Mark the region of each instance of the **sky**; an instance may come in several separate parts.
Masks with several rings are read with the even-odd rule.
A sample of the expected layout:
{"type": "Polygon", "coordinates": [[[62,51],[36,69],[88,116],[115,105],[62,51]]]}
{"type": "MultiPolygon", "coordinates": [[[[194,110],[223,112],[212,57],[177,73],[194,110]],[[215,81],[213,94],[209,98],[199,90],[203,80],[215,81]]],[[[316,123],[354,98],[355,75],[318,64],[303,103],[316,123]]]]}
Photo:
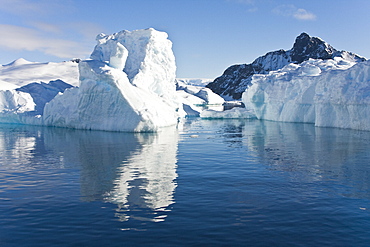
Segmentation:
{"type": "Polygon", "coordinates": [[[173,44],[173,49],[176,59],[178,78],[208,78],[213,79],[221,75],[226,68],[233,64],[250,63],[256,58],[270,51],[281,49],[291,49],[295,39],[300,33],[305,32],[312,36],[320,37],[337,49],[351,51],[370,59],[370,0],[364,0],[0,0],[0,64],[7,64],[18,58],[39,62],[59,62],[77,58],[88,59],[96,43],[95,38],[98,33],[110,34],[124,30],[146,29],[150,27],[167,32],[173,44]]]}

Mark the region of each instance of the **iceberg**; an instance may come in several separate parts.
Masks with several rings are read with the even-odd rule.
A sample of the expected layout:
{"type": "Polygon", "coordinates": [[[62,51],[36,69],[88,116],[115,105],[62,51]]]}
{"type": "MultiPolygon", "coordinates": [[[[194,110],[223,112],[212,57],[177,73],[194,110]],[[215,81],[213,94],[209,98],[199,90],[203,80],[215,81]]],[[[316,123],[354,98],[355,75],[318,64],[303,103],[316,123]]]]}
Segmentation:
{"type": "Polygon", "coordinates": [[[319,59],[311,59],[300,64],[290,64],[277,71],[273,71],[268,74],[262,75],[254,75],[252,79],[252,86],[243,93],[242,99],[247,109],[253,110],[257,118],[276,121],[314,123],[314,126],[347,128],[361,130],[370,130],[370,61],[358,62],[344,59],[336,56],[334,59],[323,60],[319,59]]]}
{"type": "Polygon", "coordinates": [[[159,127],[174,125],[177,123],[177,113],[174,107],[168,104],[157,95],[146,90],[136,87],[130,83],[124,72],[110,67],[104,63],[93,60],[81,62],[80,69],[81,84],[79,88],[68,89],[62,94],[57,95],[54,99],[45,106],[43,118],[46,125],[84,129],[134,132],[157,131],[159,127]]]}
{"type": "Polygon", "coordinates": [[[68,89],[62,94],[57,95],[52,101],[45,105],[43,120],[45,125],[85,129],[133,132],[149,132],[156,131],[160,128],[177,124],[179,116],[179,105],[176,95],[175,75],[176,69],[175,60],[172,50],[172,44],[167,34],[150,28],[145,30],[123,31],[110,35],[101,34],[97,36],[97,44],[91,56],[91,60],[81,61],[79,67],[80,84],[79,88],[68,89]]]}
{"type": "Polygon", "coordinates": [[[96,37],[97,43],[89,60],[64,62],[62,66],[56,63],[41,64],[19,59],[10,64],[0,67],[2,74],[0,78],[3,91],[0,99],[4,102],[0,109],[0,116],[3,122],[8,122],[97,130],[135,132],[151,132],[167,126],[176,125],[182,113],[180,102],[176,93],[175,75],[176,71],[175,57],[172,51],[172,44],[166,33],[149,28],[144,30],[126,31],[126,30],[110,35],[100,34],[96,37]],[[38,73],[30,78],[25,75],[34,68],[38,68],[38,73]],[[61,76],[59,81],[54,74],[48,74],[47,71],[54,71],[61,76]],[[48,83],[44,83],[45,79],[54,79],[48,83]],[[78,74],[78,82],[72,80],[78,74]],[[65,67],[71,72],[63,73],[65,67]],[[22,72],[17,75],[17,70],[22,72]],[[10,78],[15,74],[15,79],[10,78]]]}
{"type": "Polygon", "coordinates": [[[223,108],[222,105],[225,101],[222,97],[216,94],[210,89],[203,86],[209,80],[205,79],[176,79],[176,92],[181,103],[186,116],[191,117],[199,117],[202,111],[203,111],[210,107],[214,107],[223,108]]]}
{"type": "Polygon", "coordinates": [[[132,85],[155,93],[161,97],[173,99],[174,93],[176,89],[175,81],[176,75],[176,67],[175,58],[172,49],[172,43],[168,38],[167,33],[158,31],[152,28],[142,30],[136,30],[131,32],[126,30],[110,35],[101,34],[97,36],[97,44],[91,56],[91,59],[106,63],[111,67],[124,71],[132,85]]]}
{"type": "Polygon", "coordinates": [[[0,111],[4,112],[19,113],[23,113],[25,112],[34,110],[35,105],[32,99],[29,94],[21,92],[19,92],[15,90],[5,90],[0,91],[0,111]]]}

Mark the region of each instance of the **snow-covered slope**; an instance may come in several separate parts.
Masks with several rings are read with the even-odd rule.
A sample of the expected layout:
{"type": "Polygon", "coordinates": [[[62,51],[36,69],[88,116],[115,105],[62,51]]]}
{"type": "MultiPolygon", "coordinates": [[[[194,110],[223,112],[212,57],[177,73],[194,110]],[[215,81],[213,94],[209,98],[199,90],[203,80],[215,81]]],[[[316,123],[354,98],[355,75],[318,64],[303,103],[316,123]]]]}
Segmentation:
{"type": "Polygon", "coordinates": [[[0,101],[4,102],[8,102],[6,108],[2,107],[0,111],[12,118],[18,119],[19,118],[12,115],[16,113],[24,115],[37,115],[42,114],[44,105],[52,99],[57,94],[64,91],[67,88],[78,85],[78,60],[58,63],[43,63],[31,62],[21,58],[6,65],[0,66],[0,89],[7,92],[1,92],[0,101]],[[20,97],[24,100],[18,100],[16,104],[14,100],[20,97]],[[27,109],[21,113],[19,109],[27,109]],[[28,106],[33,105],[33,107],[28,106]]]}
{"type": "Polygon", "coordinates": [[[305,33],[301,33],[296,39],[292,49],[287,51],[281,50],[270,52],[258,58],[250,64],[233,65],[226,69],[222,76],[218,77],[206,86],[214,92],[222,96],[224,99],[229,100],[240,99],[242,94],[251,84],[252,76],[255,74],[266,74],[272,71],[283,68],[286,65],[292,62],[298,64],[311,58],[316,59],[331,59],[335,57],[339,57],[351,62],[356,62],[365,61],[365,58],[359,56],[353,53],[345,51],[339,51],[321,39],[316,37],[311,37],[305,33]]]}
{"type": "Polygon", "coordinates": [[[334,59],[320,60],[322,59],[311,59],[300,64],[290,64],[277,71],[273,71],[266,75],[254,75],[252,81],[252,85],[243,95],[243,101],[247,109],[253,109],[256,115],[259,119],[263,119],[279,121],[315,123],[315,126],[348,128],[362,130],[370,130],[370,61],[366,61],[357,63],[338,57],[334,57],[334,59]]]}
{"type": "Polygon", "coordinates": [[[9,89],[10,88],[4,88],[3,85],[8,84],[12,84],[13,90],[15,86],[15,88],[24,86],[30,83],[37,82],[37,83],[42,82],[47,83],[54,80],[61,80],[73,86],[78,86],[78,63],[74,61],[69,61],[58,63],[48,62],[50,63],[43,63],[31,62],[21,58],[16,60],[9,64],[0,66],[0,90],[9,89]]]}

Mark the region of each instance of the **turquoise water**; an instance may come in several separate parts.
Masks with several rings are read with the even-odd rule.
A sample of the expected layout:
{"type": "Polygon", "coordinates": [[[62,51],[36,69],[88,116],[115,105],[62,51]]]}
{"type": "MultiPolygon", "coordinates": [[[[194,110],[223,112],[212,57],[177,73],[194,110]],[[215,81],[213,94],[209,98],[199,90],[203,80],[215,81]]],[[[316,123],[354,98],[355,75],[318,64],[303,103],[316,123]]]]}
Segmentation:
{"type": "Polygon", "coordinates": [[[312,125],[249,120],[214,121],[195,119],[186,122],[177,129],[170,128],[158,134],[139,134],[73,130],[30,126],[0,125],[0,246],[370,246],[370,132],[366,132],[331,128],[316,128],[312,125]]]}

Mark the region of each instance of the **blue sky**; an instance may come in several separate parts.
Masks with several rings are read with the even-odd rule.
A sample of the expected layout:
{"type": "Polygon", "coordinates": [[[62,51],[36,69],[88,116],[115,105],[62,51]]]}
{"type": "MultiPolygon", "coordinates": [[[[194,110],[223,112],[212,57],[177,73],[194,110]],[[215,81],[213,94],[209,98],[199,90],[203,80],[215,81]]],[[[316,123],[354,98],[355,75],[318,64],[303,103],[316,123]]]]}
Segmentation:
{"type": "Polygon", "coordinates": [[[303,32],[320,37],[338,49],[352,51],[370,59],[370,0],[219,0],[48,0],[0,0],[0,64],[6,64],[20,57],[33,61],[42,62],[53,61],[58,62],[77,57],[88,58],[95,45],[95,36],[102,32],[108,34],[124,30],[133,30],[151,27],[168,33],[172,42],[177,64],[177,76],[184,78],[214,78],[222,74],[225,69],[232,64],[252,62],[256,57],[277,49],[291,49],[296,36],[303,32]]]}

